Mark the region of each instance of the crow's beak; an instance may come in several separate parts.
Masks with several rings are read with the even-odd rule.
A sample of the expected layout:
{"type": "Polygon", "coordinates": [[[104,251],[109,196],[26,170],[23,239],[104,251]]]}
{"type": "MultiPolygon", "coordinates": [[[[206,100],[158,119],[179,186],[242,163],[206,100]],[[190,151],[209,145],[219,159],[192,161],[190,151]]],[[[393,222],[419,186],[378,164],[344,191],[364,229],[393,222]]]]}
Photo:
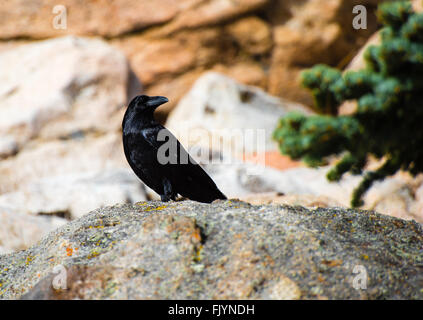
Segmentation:
{"type": "Polygon", "coordinates": [[[147,106],[156,108],[161,105],[169,101],[166,97],[160,96],[153,96],[155,97],[150,97],[147,103],[147,106]]]}

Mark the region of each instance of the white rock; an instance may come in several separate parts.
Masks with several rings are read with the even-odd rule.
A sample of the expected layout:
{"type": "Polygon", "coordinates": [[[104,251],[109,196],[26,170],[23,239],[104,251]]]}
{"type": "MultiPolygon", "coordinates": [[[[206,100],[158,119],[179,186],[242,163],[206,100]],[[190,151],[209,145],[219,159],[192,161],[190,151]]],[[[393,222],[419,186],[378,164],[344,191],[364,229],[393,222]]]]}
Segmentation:
{"type": "Polygon", "coordinates": [[[18,146],[15,138],[11,136],[3,136],[1,137],[0,138],[0,159],[12,155],[17,152],[18,148],[18,146]]]}
{"type": "Polygon", "coordinates": [[[123,154],[121,131],[121,123],[126,104],[140,89],[140,84],[134,77],[123,54],[100,39],[65,37],[35,43],[2,52],[0,58],[0,153],[0,176],[0,205],[23,214],[66,214],[73,218],[86,213],[95,208],[120,202],[132,202],[146,199],[141,183],[130,171],[123,154]]]}
{"type": "MultiPolygon", "coordinates": [[[[65,137],[80,130],[104,131],[110,130],[112,117],[128,102],[128,85],[132,80],[125,56],[102,40],[71,37],[64,37],[21,46],[0,53],[0,136],[8,135],[9,139],[13,138],[12,142],[0,144],[0,154],[13,151],[9,144],[14,143],[20,147],[34,137],[49,138],[65,137]]],[[[115,122],[114,127],[118,126],[119,122],[115,122]]]]}
{"type": "Polygon", "coordinates": [[[65,224],[67,220],[58,217],[36,216],[31,216],[5,208],[0,206],[0,254],[3,254],[19,250],[23,250],[34,244],[51,231],[65,224]]]}
{"type": "Polygon", "coordinates": [[[98,136],[90,136],[79,139],[62,140],[42,141],[34,142],[27,146],[20,152],[16,156],[8,158],[0,162],[0,194],[15,191],[24,187],[29,184],[33,184],[40,180],[57,176],[73,175],[77,175],[81,173],[88,173],[104,171],[111,168],[125,168],[127,166],[123,153],[121,134],[117,133],[111,133],[98,136]]]}
{"type": "Polygon", "coordinates": [[[250,86],[243,85],[228,77],[215,72],[208,72],[197,80],[192,88],[181,100],[177,106],[170,114],[166,124],[167,128],[175,134],[186,147],[194,145],[215,150],[223,150],[216,147],[216,142],[223,138],[222,146],[228,150],[232,150],[233,154],[229,155],[226,150],[225,155],[237,157],[245,152],[266,151],[277,150],[277,145],[271,138],[273,131],[276,127],[279,119],[289,111],[311,112],[301,105],[270,96],[260,89],[250,86]],[[248,137],[247,130],[251,131],[255,134],[261,130],[264,139],[260,140],[259,136],[248,137]],[[239,130],[242,139],[237,141],[233,130],[239,130]],[[230,141],[231,134],[234,134],[234,140],[230,141]],[[210,145],[210,139],[214,139],[212,145],[210,145]]]}
{"type": "Polygon", "coordinates": [[[359,181],[359,177],[348,176],[339,182],[332,183],[326,180],[326,175],[328,168],[315,169],[302,167],[284,170],[283,171],[247,163],[238,163],[236,164],[205,165],[204,168],[209,173],[220,188],[228,197],[235,198],[249,196],[256,194],[272,192],[290,195],[307,195],[327,197],[345,206],[349,206],[351,192],[359,181]]]}
{"type": "MultiPolygon", "coordinates": [[[[329,206],[333,205],[337,206],[350,207],[352,193],[361,181],[363,176],[354,176],[347,174],[338,182],[329,182],[325,176],[330,168],[326,167],[316,169],[304,167],[294,168],[281,171],[267,167],[260,168],[251,164],[244,163],[229,165],[208,165],[204,166],[221,190],[230,198],[254,199],[256,195],[264,201],[271,202],[268,197],[263,197],[259,194],[272,192],[276,199],[280,193],[290,197],[285,198],[301,205],[306,205],[310,202],[318,203],[317,198],[329,206]],[[254,171],[259,174],[249,174],[254,171]],[[304,203],[298,203],[303,199],[304,203]]],[[[423,175],[414,179],[400,172],[395,175],[373,185],[363,197],[364,203],[363,209],[372,210],[392,216],[408,220],[413,219],[423,224],[423,175]]]]}
{"type": "Polygon", "coordinates": [[[85,173],[63,175],[59,175],[39,180],[34,183],[26,185],[15,192],[7,193],[0,196],[0,206],[7,207],[11,210],[33,215],[44,214],[68,213],[71,219],[78,218],[96,208],[113,205],[117,203],[132,203],[146,200],[145,193],[141,183],[130,169],[111,169],[103,172],[85,173]]]}

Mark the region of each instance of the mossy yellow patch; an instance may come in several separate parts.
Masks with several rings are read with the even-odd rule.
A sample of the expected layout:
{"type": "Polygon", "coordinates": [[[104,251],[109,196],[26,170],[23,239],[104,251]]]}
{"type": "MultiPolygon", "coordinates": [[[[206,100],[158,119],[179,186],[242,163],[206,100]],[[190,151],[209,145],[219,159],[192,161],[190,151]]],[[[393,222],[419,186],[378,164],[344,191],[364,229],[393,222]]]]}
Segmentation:
{"type": "Polygon", "coordinates": [[[156,211],[161,210],[167,208],[167,205],[162,205],[164,206],[153,207],[149,207],[144,210],[144,211],[148,212],[149,211],[156,211]]]}
{"type": "Polygon", "coordinates": [[[32,262],[34,257],[30,255],[29,255],[26,257],[25,264],[28,265],[32,262]]]}
{"type": "Polygon", "coordinates": [[[87,257],[87,259],[91,259],[98,256],[100,253],[98,250],[95,249],[90,252],[90,253],[87,257]]]}

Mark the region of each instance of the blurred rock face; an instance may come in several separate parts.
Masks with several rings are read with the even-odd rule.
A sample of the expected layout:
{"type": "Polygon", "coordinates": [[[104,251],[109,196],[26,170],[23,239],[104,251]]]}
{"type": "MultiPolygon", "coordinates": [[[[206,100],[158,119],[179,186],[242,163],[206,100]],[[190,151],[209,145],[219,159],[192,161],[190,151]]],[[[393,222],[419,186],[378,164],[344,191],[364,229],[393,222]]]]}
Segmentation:
{"type": "MultiPolygon", "coordinates": [[[[59,4],[72,9],[67,22],[69,29],[61,30],[60,35],[72,34],[85,35],[94,35],[112,37],[143,29],[168,22],[168,27],[174,30],[189,27],[200,27],[206,24],[215,24],[263,6],[268,0],[215,1],[199,0],[181,0],[177,1],[171,0],[145,0],[141,1],[127,0],[115,0],[111,6],[109,1],[97,1],[91,0],[84,2],[84,7],[78,0],[64,0],[59,4]]],[[[13,0],[2,6],[0,13],[4,19],[0,23],[0,34],[2,38],[14,38],[23,37],[38,38],[53,37],[59,35],[52,27],[52,21],[51,17],[53,8],[57,5],[57,1],[46,0],[35,2],[29,5],[24,5],[18,0],[13,0]]]]}
{"type": "Polygon", "coordinates": [[[9,156],[11,152],[18,152],[21,148],[34,139],[45,140],[70,140],[91,133],[100,134],[110,132],[110,128],[119,129],[121,110],[128,100],[128,88],[131,80],[128,64],[125,56],[101,40],[89,40],[72,37],[67,37],[31,44],[3,52],[0,56],[0,125],[0,154],[4,157],[9,156]]]}
{"type": "MultiPolygon", "coordinates": [[[[191,89],[183,98],[169,116],[165,126],[176,135],[184,145],[191,146],[191,136],[196,145],[215,148],[210,144],[210,138],[223,141],[221,147],[231,151],[232,156],[239,157],[243,152],[254,153],[258,142],[263,142],[263,151],[277,151],[277,145],[272,138],[272,134],[280,118],[288,112],[293,111],[305,113],[311,113],[304,106],[271,96],[257,87],[243,85],[228,77],[215,72],[208,72],[199,78],[191,89]],[[247,141],[247,131],[256,134],[260,129],[263,133],[263,141],[258,141],[258,137],[252,135],[247,141]],[[236,142],[236,131],[241,132],[244,138],[236,142]],[[230,133],[234,134],[233,138],[230,133]]],[[[224,155],[229,156],[228,151],[224,155]]]]}
{"type": "Polygon", "coordinates": [[[28,217],[29,230],[35,229],[40,232],[26,232],[24,237],[19,233],[11,233],[12,228],[0,231],[0,248],[4,251],[21,249],[24,245],[32,243],[51,228],[53,216],[60,216],[56,220],[72,219],[85,213],[89,210],[118,202],[131,202],[146,198],[142,186],[126,165],[121,144],[121,122],[125,106],[134,93],[140,91],[140,83],[132,74],[125,56],[102,40],[65,37],[18,47],[0,54],[0,153],[2,160],[0,164],[0,201],[3,212],[9,212],[2,217],[11,222],[12,216],[19,220],[26,213],[35,217],[28,217]]]}
{"type": "Polygon", "coordinates": [[[65,224],[67,220],[61,217],[31,216],[10,210],[6,208],[0,207],[0,255],[12,252],[26,249],[38,241],[49,232],[65,224]]]}
{"type": "MultiPolygon", "coordinates": [[[[308,0],[304,1],[290,0],[250,0],[228,1],[188,0],[175,1],[171,0],[142,1],[118,0],[111,5],[106,1],[85,1],[83,7],[76,0],[68,0],[60,2],[66,9],[66,29],[52,27],[61,15],[55,1],[45,0],[23,5],[19,0],[12,0],[0,7],[0,47],[10,48],[10,42],[18,43],[66,35],[99,36],[123,51],[129,60],[134,71],[145,86],[146,92],[152,95],[164,91],[172,102],[160,111],[162,117],[166,116],[204,70],[215,70],[230,76],[243,83],[259,86],[274,95],[307,104],[312,103],[309,93],[298,84],[299,71],[320,62],[338,65],[349,60],[356,51],[377,28],[373,11],[379,1],[371,0],[308,0]],[[369,15],[368,30],[356,30],[352,29],[353,5],[366,5],[369,15]]],[[[9,142],[8,148],[14,148],[9,142]]]]}

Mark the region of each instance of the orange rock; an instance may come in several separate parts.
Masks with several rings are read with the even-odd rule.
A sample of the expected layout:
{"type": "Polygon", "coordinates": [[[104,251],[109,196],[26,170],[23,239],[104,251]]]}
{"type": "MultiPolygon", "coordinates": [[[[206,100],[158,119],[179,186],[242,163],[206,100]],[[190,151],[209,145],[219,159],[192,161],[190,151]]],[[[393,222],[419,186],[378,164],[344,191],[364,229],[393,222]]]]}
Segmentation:
{"type": "Polygon", "coordinates": [[[278,151],[268,151],[261,157],[256,154],[247,154],[243,156],[243,160],[247,162],[256,163],[260,163],[260,158],[264,157],[266,166],[282,170],[290,168],[299,167],[304,165],[301,161],[297,161],[293,160],[288,156],[281,155],[278,151]]]}

